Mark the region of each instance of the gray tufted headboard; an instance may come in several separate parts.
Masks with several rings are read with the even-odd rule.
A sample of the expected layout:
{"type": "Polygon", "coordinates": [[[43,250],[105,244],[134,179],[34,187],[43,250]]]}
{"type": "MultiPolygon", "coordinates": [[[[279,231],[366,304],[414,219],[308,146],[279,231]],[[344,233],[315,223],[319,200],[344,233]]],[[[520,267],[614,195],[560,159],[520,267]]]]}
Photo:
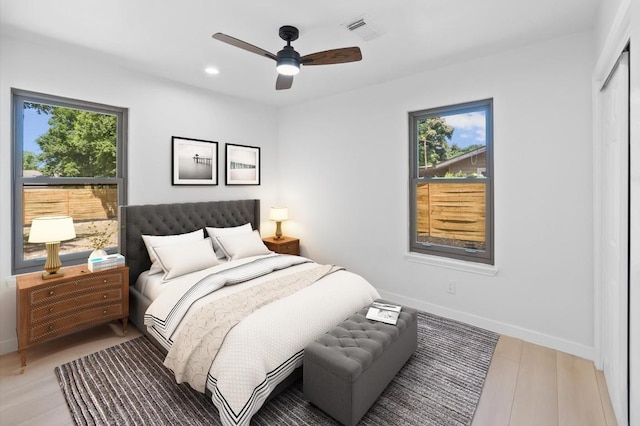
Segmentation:
{"type": "Polygon", "coordinates": [[[235,201],[217,201],[188,203],[119,206],[119,221],[121,228],[119,239],[119,250],[126,258],[126,264],[130,267],[129,278],[130,285],[134,284],[140,273],[150,268],[150,260],[141,235],[171,235],[189,232],[206,227],[229,227],[242,225],[248,222],[252,224],[253,229],[259,229],[260,221],[260,200],[237,200],[235,201]]]}

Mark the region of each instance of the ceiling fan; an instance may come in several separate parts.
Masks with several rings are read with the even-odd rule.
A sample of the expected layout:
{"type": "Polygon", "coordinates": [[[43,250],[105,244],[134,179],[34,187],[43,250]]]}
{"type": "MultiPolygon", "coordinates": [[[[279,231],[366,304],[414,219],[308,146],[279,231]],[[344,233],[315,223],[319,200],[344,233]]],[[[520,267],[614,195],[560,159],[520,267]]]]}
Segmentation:
{"type": "Polygon", "coordinates": [[[318,52],[307,55],[301,57],[299,53],[291,46],[291,42],[295,41],[299,35],[298,28],[287,25],[279,28],[279,36],[288,43],[275,55],[265,50],[243,41],[222,33],[215,33],[212,37],[217,40],[221,41],[256,54],[275,60],[277,64],[276,68],[278,72],[278,76],[276,82],[276,90],[282,90],[291,88],[293,80],[293,76],[298,73],[301,65],[323,65],[345,63],[359,61],[363,58],[359,47],[352,47],[335,49],[318,52]]]}

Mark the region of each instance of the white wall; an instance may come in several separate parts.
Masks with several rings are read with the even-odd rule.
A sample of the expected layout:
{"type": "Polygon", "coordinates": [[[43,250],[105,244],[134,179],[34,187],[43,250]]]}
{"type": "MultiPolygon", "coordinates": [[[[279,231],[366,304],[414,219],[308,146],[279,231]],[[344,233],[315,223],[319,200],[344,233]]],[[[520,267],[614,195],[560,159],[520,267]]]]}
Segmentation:
{"type": "MultiPolygon", "coordinates": [[[[0,41],[0,199],[10,200],[10,87],[129,107],[129,204],[255,197],[262,198],[263,219],[272,203],[281,202],[289,207],[291,220],[283,224],[285,234],[301,237],[303,253],[320,261],[338,263],[365,276],[387,296],[414,306],[589,358],[593,355],[593,323],[591,181],[591,102],[592,38],[585,33],[548,42],[285,109],[281,111],[138,74],[62,48],[52,48],[6,38],[0,41]],[[408,230],[408,111],[487,98],[494,98],[495,162],[496,276],[490,277],[406,261],[408,230]],[[221,170],[219,187],[195,188],[172,187],[170,177],[170,137],[175,135],[221,141],[219,153],[222,161],[224,142],[262,146],[262,186],[241,188],[226,188],[221,170]],[[445,291],[449,280],[456,280],[457,292],[454,296],[445,291]]],[[[0,213],[0,353],[15,349],[14,290],[3,283],[10,274],[11,234],[11,203],[2,203],[0,213]]],[[[273,225],[263,222],[268,233],[273,225]]]]}
{"type": "Polygon", "coordinates": [[[630,361],[630,425],[640,425],[640,213],[640,162],[640,26],[640,0],[631,0],[631,31],[632,47],[630,73],[630,120],[631,192],[631,198],[630,209],[631,213],[630,234],[631,245],[630,252],[630,349],[629,357],[630,361]]]}
{"type": "MultiPolygon", "coordinates": [[[[6,283],[11,273],[11,242],[12,238],[11,209],[11,88],[15,88],[129,108],[128,168],[128,204],[135,204],[251,198],[261,198],[262,218],[267,219],[269,205],[277,202],[277,116],[274,108],[252,103],[155,78],[117,67],[101,60],[90,53],[70,50],[62,46],[46,46],[4,37],[0,42],[1,59],[0,64],[0,199],[5,201],[0,204],[0,354],[16,349],[15,320],[15,289],[6,283]],[[182,136],[219,142],[219,187],[175,187],[171,185],[171,136],[182,136]],[[235,143],[261,147],[262,173],[260,186],[228,187],[224,185],[224,143],[235,143]]],[[[264,220],[265,232],[272,232],[273,225],[264,220]]]]}
{"type": "Polygon", "coordinates": [[[280,176],[282,183],[282,200],[289,208],[291,220],[285,224],[285,233],[301,237],[303,253],[320,261],[338,263],[368,278],[383,294],[404,303],[589,358],[593,357],[592,210],[591,73],[593,66],[592,36],[588,34],[578,34],[391,82],[280,110],[280,176]],[[406,256],[408,244],[408,112],[486,98],[494,98],[495,202],[495,238],[497,275],[492,277],[407,261],[406,256]],[[458,284],[455,296],[445,292],[449,279],[458,284]]]}
{"type": "Polygon", "coordinates": [[[619,17],[618,12],[620,8],[627,8],[630,3],[630,0],[600,0],[600,5],[596,17],[596,21],[594,27],[594,52],[598,55],[600,54],[605,46],[606,40],[613,28],[614,23],[619,17]]]}

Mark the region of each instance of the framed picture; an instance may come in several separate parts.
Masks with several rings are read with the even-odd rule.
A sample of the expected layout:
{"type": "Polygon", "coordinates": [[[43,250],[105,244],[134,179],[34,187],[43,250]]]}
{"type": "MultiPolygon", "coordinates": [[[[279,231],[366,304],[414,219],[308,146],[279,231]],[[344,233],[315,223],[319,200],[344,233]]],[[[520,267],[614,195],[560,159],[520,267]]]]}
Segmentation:
{"type": "Polygon", "coordinates": [[[260,147],[255,147],[230,144],[226,144],[226,167],[225,169],[226,175],[225,185],[260,185],[260,147]]]}
{"type": "Polygon", "coordinates": [[[218,172],[217,168],[218,160],[218,143],[210,141],[172,136],[172,185],[218,185],[218,172]]]}

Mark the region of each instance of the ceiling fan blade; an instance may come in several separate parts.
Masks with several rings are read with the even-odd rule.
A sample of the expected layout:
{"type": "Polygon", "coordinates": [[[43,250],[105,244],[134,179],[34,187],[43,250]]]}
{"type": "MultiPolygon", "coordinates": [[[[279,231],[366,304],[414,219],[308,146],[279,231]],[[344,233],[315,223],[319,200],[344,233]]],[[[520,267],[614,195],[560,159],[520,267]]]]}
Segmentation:
{"type": "Polygon", "coordinates": [[[276,82],[276,90],[283,90],[292,88],[293,76],[289,75],[278,74],[278,76],[276,82]]]}
{"type": "Polygon", "coordinates": [[[215,39],[248,51],[275,60],[277,59],[276,55],[258,47],[222,33],[216,33],[211,36],[215,39]]]}
{"type": "Polygon", "coordinates": [[[359,61],[363,58],[359,47],[349,47],[347,48],[334,49],[306,55],[300,58],[300,63],[304,65],[317,65],[338,64],[359,61]]]}

